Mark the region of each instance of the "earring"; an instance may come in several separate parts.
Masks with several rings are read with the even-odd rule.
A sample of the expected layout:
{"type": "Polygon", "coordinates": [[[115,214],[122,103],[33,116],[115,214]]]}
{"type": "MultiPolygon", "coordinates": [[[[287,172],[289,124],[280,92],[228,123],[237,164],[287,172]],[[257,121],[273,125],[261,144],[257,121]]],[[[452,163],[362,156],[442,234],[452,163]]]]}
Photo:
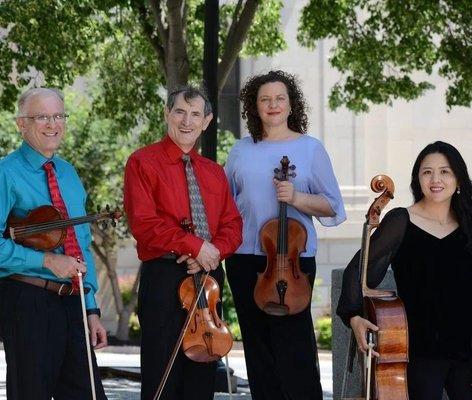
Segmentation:
{"type": "Polygon", "coordinates": [[[456,193],[459,194],[461,193],[460,188],[461,187],[457,187],[456,193]]]}

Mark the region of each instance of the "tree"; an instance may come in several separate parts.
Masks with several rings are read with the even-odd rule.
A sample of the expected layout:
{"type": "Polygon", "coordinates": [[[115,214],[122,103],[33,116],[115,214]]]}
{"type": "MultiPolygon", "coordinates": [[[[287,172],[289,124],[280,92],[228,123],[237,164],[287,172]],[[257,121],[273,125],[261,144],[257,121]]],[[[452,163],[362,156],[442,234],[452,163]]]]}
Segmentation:
{"type": "MultiPolygon", "coordinates": [[[[122,197],[122,175],[125,161],[132,149],[154,141],[164,133],[163,108],[166,89],[191,81],[200,81],[203,52],[203,0],[148,0],[93,0],[71,1],[49,0],[0,1],[0,107],[13,112],[15,99],[22,88],[35,82],[60,87],[70,85],[79,77],[85,77],[86,96],[78,102],[88,102],[79,111],[80,103],[71,107],[70,134],[61,154],[76,165],[87,189],[91,195],[89,209],[122,197]]],[[[285,43],[279,29],[281,0],[239,0],[225,2],[220,9],[220,54],[218,86],[221,90],[232,66],[238,55],[270,55],[284,48],[285,43]]],[[[119,320],[118,338],[127,340],[129,315],[133,309],[136,298],[127,305],[123,304],[117,280],[114,255],[119,237],[115,230],[104,230],[94,226],[93,250],[105,266],[109,276],[119,320]]],[[[14,145],[2,130],[0,134],[0,143],[7,141],[6,149],[14,145]]]]}
{"type": "Polygon", "coordinates": [[[332,66],[341,71],[342,77],[334,86],[330,95],[330,107],[336,108],[343,104],[355,111],[367,111],[370,104],[390,103],[395,98],[415,99],[434,86],[426,80],[415,79],[414,72],[421,71],[429,75],[438,68],[439,74],[447,79],[449,85],[446,95],[447,106],[470,106],[472,101],[472,8],[469,0],[450,0],[432,1],[416,0],[408,1],[374,0],[311,0],[303,9],[300,24],[298,38],[301,44],[313,48],[318,40],[325,38],[331,38],[336,40],[330,61],[332,66]]]}

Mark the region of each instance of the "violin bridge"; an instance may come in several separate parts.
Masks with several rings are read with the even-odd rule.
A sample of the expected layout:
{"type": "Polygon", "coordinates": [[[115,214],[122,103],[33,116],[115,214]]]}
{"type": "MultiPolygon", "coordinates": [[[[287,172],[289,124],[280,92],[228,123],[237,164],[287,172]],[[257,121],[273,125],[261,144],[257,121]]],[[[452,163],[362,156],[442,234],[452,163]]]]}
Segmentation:
{"type": "Polygon", "coordinates": [[[11,227],[9,229],[9,234],[11,239],[14,240],[15,240],[16,236],[15,235],[15,228],[11,227]]]}

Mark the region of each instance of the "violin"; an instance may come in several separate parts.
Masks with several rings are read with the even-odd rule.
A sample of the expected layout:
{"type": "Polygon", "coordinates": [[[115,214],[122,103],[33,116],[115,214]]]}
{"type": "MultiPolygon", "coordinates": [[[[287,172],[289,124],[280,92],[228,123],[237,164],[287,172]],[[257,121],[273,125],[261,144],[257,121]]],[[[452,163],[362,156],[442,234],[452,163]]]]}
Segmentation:
{"type": "Polygon", "coordinates": [[[393,199],[394,189],[394,182],[387,175],[376,175],[371,182],[371,188],[375,193],[383,192],[374,201],[367,212],[363,230],[362,243],[360,255],[360,274],[365,313],[365,317],[380,329],[376,332],[368,332],[369,350],[365,367],[367,371],[364,382],[365,400],[408,400],[407,375],[408,351],[408,328],[406,314],[403,303],[395,292],[372,289],[367,286],[367,276],[369,249],[371,231],[378,227],[380,214],[389,201],[393,199]],[[374,345],[380,356],[376,358],[371,358],[371,351],[374,345]]]}
{"type": "Polygon", "coordinates": [[[63,245],[67,235],[67,228],[71,226],[87,223],[94,221],[112,219],[111,226],[116,226],[115,220],[120,218],[122,214],[119,210],[111,211],[107,204],[105,211],[94,214],[73,218],[65,218],[60,210],[54,206],[50,205],[43,205],[31,211],[23,218],[10,216],[7,221],[7,228],[5,231],[5,237],[10,238],[17,243],[37,250],[50,251],[63,245]]]}
{"type": "MultiPolygon", "coordinates": [[[[165,370],[154,396],[152,400],[159,400],[161,396],[180,347],[186,356],[193,361],[205,363],[215,361],[229,353],[234,343],[231,334],[225,323],[219,318],[216,308],[220,300],[220,288],[215,279],[206,272],[201,271],[186,278],[179,284],[178,293],[182,306],[188,313],[165,370]]],[[[194,230],[193,224],[185,218],[180,224],[186,231],[193,234],[194,230]]]]}
{"type": "MultiPolygon", "coordinates": [[[[306,230],[302,223],[292,218],[287,218],[287,202],[279,202],[279,217],[266,222],[260,231],[260,238],[263,250],[267,257],[267,264],[263,273],[259,273],[254,291],[254,300],[258,307],[269,315],[280,316],[290,315],[299,313],[307,308],[311,302],[312,288],[307,274],[303,273],[300,268],[299,254],[305,250],[307,235],[306,230]]],[[[295,165],[291,165],[287,156],[283,156],[281,162],[281,169],[275,168],[275,178],[281,181],[285,181],[297,175],[292,171],[296,169],[295,165]]]]}
{"type": "MultiPolygon", "coordinates": [[[[190,312],[198,293],[201,293],[197,300],[196,308],[190,320],[189,324],[182,341],[182,349],[185,355],[190,359],[196,362],[210,362],[218,360],[227,354],[231,349],[233,344],[233,340],[230,332],[227,326],[219,317],[217,311],[217,307],[220,302],[220,289],[218,284],[215,279],[202,271],[184,279],[180,284],[178,289],[179,297],[183,308],[190,312]]],[[[187,219],[181,223],[188,232],[193,233],[193,226],[187,219]]]]}

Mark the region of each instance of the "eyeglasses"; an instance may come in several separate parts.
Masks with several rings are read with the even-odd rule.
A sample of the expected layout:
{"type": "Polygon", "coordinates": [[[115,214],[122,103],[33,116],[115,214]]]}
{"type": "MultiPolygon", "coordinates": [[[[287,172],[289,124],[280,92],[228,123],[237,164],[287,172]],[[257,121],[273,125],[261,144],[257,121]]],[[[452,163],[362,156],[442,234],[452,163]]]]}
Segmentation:
{"type": "Polygon", "coordinates": [[[70,115],[64,114],[55,114],[50,116],[48,115],[25,116],[23,116],[17,117],[20,118],[25,118],[30,119],[39,124],[47,124],[52,118],[53,122],[61,123],[64,123],[69,116],[70,115]]]}

